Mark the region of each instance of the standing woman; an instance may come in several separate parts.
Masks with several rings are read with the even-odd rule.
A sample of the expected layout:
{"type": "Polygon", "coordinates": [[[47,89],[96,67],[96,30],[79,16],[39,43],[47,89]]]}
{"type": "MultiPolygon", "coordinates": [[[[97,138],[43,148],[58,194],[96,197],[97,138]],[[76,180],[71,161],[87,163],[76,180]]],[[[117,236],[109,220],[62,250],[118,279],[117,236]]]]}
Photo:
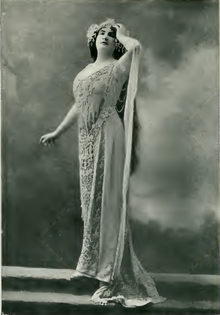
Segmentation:
{"type": "Polygon", "coordinates": [[[135,39],[128,37],[128,32],[122,24],[118,24],[109,19],[99,25],[91,25],[87,33],[88,42],[93,62],[84,68],[76,77],[73,84],[73,91],[76,101],[62,122],[55,131],[41,137],[40,142],[46,145],[54,141],[78,119],[79,142],[80,180],[82,216],[84,223],[84,231],[82,249],[76,269],[79,275],[94,278],[100,280],[100,288],[94,293],[92,300],[97,303],[105,304],[110,301],[119,302],[126,307],[142,306],[150,302],[155,303],[163,302],[165,299],[159,296],[153,280],[142,267],[133,250],[129,225],[128,200],[129,179],[131,168],[131,163],[134,115],[134,104],[138,81],[138,71],[141,49],[140,43],[135,39]]]}

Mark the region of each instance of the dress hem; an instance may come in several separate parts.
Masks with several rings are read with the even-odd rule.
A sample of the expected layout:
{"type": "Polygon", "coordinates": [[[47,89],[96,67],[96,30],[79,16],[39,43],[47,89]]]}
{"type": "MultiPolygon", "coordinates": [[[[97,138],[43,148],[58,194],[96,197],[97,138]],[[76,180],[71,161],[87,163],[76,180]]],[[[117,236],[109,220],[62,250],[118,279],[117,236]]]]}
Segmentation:
{"type": "Polygon", "coordinates": [[[84,276],[89,278],[96,279],[96,280],[108,283],[110,283],[110,281],[100,277],[95,276],[97,275],[92,275],[88,273],[84,272],[81,271],[76,268],[76,271],[84,276]]]}

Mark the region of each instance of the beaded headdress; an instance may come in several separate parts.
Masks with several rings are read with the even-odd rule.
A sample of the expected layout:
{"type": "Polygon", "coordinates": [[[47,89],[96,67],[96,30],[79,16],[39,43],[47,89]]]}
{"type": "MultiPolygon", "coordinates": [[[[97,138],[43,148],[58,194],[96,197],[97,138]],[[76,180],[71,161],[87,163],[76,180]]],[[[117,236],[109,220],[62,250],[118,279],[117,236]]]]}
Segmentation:
{"type": "MultiPolygon", "coordinates": [[[[108,19],[105,21],[98,25],[99,24],[92,24],[89,28],[87,32],[87,45],[88,45],[95,42],[97,34],[100,29],[104,27],[110,27],[116,24],[115,20],[113,19],[108,19]]],[[[115,41],[115,47],[118,52],[123,54],[125,52],[125,48],[116,38],[115,41]]]]}
{"type": "Polygon", "coordinates": [[[89,46],[90,42],[95,42],[95,40],[97,33],[101,28],[105,27],[109,27],[114,25],[115,24],[115,20],[113,19],[107,19],[106,21],[98,25],[99,24],[93,24],[88,28],[87,35],[87,43],[89,46]]]}

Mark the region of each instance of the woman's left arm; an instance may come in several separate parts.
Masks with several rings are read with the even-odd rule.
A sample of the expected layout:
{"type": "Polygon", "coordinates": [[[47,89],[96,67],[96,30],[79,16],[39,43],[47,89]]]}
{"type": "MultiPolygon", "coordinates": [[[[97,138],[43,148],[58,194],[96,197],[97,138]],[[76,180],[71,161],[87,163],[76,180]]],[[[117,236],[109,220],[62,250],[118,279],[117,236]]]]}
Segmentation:
{"type": "Polygon", "coordinates": [[[130,67],[133,53],[141,54],[142,48],[141,44],[140,43],[137,39],[132,38],[128,36],[128,33],[124,25],[120,24],[116,24],[114,27],[117,29],[116,36],[119,42],[122,43],[127,51],[126,52],[118,61],[118,65],[122,67],[120,68],[123,68],[125,75],[128,75],[130,71],[130,67]]]}

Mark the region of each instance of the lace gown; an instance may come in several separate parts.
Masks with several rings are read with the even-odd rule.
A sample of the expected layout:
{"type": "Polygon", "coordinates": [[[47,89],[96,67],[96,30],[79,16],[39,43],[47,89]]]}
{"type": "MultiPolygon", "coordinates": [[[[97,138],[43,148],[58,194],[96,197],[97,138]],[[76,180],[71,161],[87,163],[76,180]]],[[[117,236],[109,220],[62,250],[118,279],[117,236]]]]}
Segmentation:
{"type": "Polygon", "coordinates": [[[110,64],[102,69],[79,81],[74,90],[80,114],[78,119],[79,131],[79,150],[80,172],[81,199],[82,215],[84,222],[84,234],[82,250],[78,263],[77,271],[106,282],[110,281],[116,246],[120,217],[122,182],[124,155],[124,132],[123,125],[116,110],[115,105],[121,89],[117,82],[113,73],[114,65],[110,64]],[[109,88],[110,84],[114,91],[114,97],[108,98],[109,88]]]}
{"type": "Polygon", "coordinates": [[[134,253],[130,236],[129,219],[127,213],[123,218],[122,202],[123,179],[125,159],[125,136],[123,123],[119,117],[116,106],[123,85],[127,78],[119,67],[112,63],[99,70],[83,79],[77,76],[74,82],[73,89],[79,112],[78,120],[79,136],[79,156],[82,217],[84,221],[84,232],[82,248],[76,270],[85,275],[109,283],[109,286],[101,287],[91,299],[96,302],[105,303],[109,301],[121,302],[126,307],[142,305],[152,302],[161,301],[153,281],[145,272],[134,253]]]}

